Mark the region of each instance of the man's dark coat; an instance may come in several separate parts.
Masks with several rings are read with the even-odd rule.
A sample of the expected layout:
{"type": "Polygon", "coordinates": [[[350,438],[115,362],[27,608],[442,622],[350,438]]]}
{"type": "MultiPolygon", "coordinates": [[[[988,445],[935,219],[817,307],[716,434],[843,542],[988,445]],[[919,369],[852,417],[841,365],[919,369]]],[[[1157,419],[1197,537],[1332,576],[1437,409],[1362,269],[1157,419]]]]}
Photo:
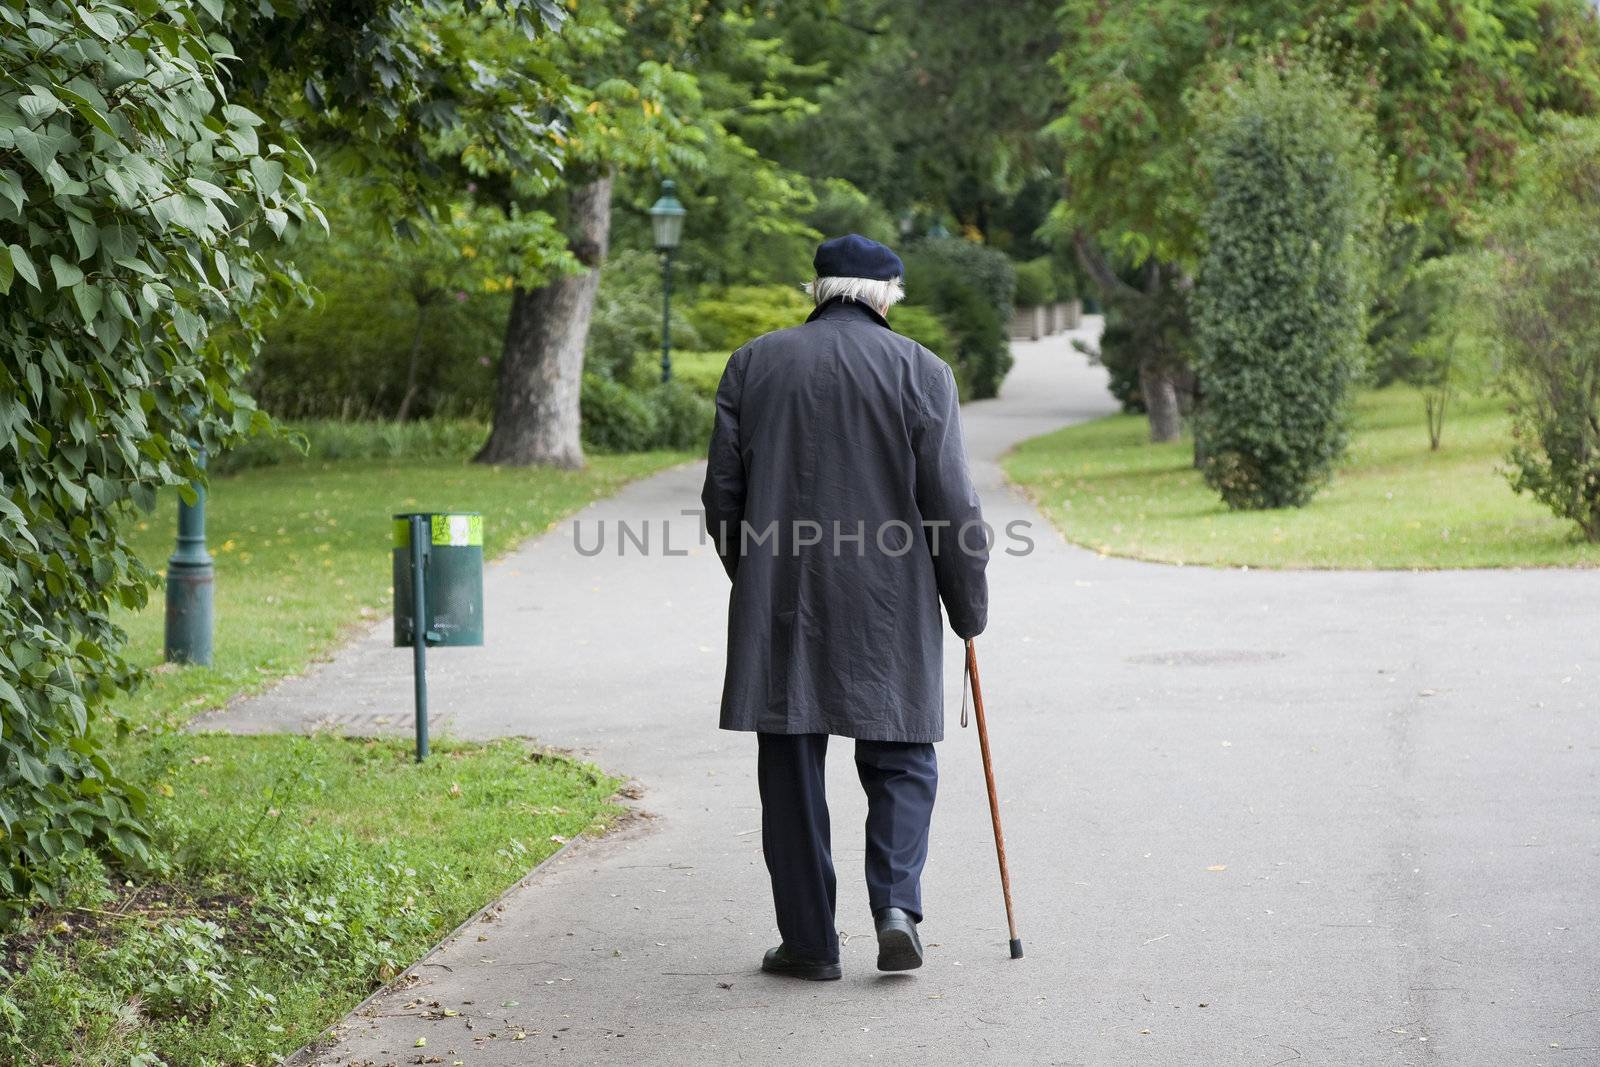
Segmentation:
{"type": "Polygon", "coordinates": [[[877,312],[849,300],[823,304],[803,325],[758,337],[732,355],[719,387],[703,500],[706,522],[732,583],[721,727],[777,733],[824,733],[875,740],[929,742],[943,737],[941,598],[955,633],[966,638],[983,631],[987,610],[987,537],[964,451],[956,385],[950,368],[926,348],[892,331],[877,312]]]}

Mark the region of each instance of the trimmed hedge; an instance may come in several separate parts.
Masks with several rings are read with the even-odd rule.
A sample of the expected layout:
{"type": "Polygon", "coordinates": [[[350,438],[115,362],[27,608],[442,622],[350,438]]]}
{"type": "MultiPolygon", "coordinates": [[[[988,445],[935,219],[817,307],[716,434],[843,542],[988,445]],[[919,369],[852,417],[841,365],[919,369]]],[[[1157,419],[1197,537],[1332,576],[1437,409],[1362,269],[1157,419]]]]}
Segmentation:
{"type": "Polygon", "coordinates": [[[1020,307],[1040,306],[1056,302],[1059,298],[1056,271],[1049,256],[1044,256],[1028,261],[1014,264],[1016,279],[1015,304],[1020,307]]]}
{"type": "Polygon", "coordinates": [[[1256,60],[1240,80],[1217,92],[1203,123],[1202,157],[1214,187],[1203,221],[1208,244],[1194,297],[1198,346],[1196,365],[1205,394],[1197,425],[1205,457],[1203,475],[1231,509],[1256,509],[1304,505],[1324,483],[1345,447],[1347,394],[1364,358],[1364,321],[1374,267],[1369,238],[1382,210],[1370,116],[1356,109],[1328,72],[1310,61],[1285,63],[1278,54],[1256,60]]]}

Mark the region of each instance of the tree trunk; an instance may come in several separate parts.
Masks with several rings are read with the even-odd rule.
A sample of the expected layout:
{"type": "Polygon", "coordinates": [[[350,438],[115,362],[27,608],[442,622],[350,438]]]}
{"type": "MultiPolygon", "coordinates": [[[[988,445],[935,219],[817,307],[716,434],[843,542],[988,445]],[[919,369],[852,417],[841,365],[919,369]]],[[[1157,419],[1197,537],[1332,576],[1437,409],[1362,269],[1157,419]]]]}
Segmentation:
{"type": "Polygon", "coordinates": [[[1147,358],[1140,363],[1139,371],[1141,391],[1146,405],[1151,441],[1155,443],[1168,443],[1179,440],[1181,430],[1181,413],[1175,377],[1171,370],[1156,360],[1147,358]]]}
{"type": "Polygon", "coordinates": [[[503,346],[491,436],[474,460],[482,463],[580,468],[585,464],[581,443],[579,402],[585,348],[602,265],[608,249],[612,179],[609,174],[571,189],[568,204],[570,222],[569,239],[573,254],[586,269],[581,274],[560,276],[539,289],[516,288],[503,346]]]}

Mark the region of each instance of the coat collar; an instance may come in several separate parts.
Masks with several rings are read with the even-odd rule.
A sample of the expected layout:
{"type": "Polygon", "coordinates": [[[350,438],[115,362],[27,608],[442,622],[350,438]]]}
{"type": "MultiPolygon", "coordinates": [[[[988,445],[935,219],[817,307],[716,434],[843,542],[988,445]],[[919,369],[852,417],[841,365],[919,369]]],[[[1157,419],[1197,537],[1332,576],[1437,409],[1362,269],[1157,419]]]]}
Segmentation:
{"type": "Polygon", "coordinates": [[[867,305],[840,297],[836,297],[817,307],[807,318],[807,322],[826,319],[865,318],[887,329],[892,329],[884,316],[867,305]]]}

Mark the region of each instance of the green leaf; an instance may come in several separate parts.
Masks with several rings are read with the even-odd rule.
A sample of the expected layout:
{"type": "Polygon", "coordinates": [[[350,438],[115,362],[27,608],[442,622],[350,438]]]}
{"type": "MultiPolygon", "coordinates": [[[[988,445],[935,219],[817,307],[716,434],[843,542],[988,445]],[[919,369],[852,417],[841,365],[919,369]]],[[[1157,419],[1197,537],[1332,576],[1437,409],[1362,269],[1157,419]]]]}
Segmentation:
{"type": "Polygon", "coordinates": [[[10,169],[0,171],[0,195],[10,202],[15,210],[20,212],[26,200],[26,194],[20,176],[10,169]]]}
{"type": "Polygon", "coordinates": [[[75,4],[74,11],[89,30],[104,41],[114,42],[119,34],[119,26],[116,19],[105,13],[97,11],[75,4]]]}
{"type": "MultiPolygon", "coordinates": [[[[188,187],[199,193],[208,200],[230,201],[230,197],[224,190],[212,183],[196,177],[191,177],[186,180],[188,187]]],[[[252,165],[257,161],[252,160],[252,165]]]]}
{"type": "Polygon", "coordinates": [[[86,97],[60,86],[55,86],[55,94],[68,102],[85,121],[113,138],[118,136],[108,117],[86,97]]]}
{"type": "Polygon", "coordinates": [[[83,281],[84,277],[83,271],[76,266],[67,262],[58,255],[51,254],[50,261],[52,270],[58,289],[67,289],[83,281]]]}
{"type": "Polygon", "coordinates": [[[86,221],[70,214],[67,218],[68,225],[78,249],[80,261],[91,257],[97,249],[99,242],[99,234],[98,227],[91,221],[86,221]]]}
{"type": "Polygon", "coordinates": [[[0,258],[0,295],[9,294],[15,272],[14,265],[9,256],[0,258]]]}
{"type": "Polygon", "coordinates": [[[38,275],[29,255],[20,245],[13,243],[9,247],[11,261],[17,273],[36,289],[42,289],[38,275]]]}
{"type": "Polygon", "coordinates": [[[100,287],[86,282],[81,282],[72,288],[74,298],[86,324],[93,324],[102,309],[104,301],[104,294],[100,287]]]}
{"type": "Polygon", "coordinates": [[[257,185],[258,193],[265,198],[274,195],[280,187],[284,172],[284,166],[276,161],[257,157],[250,160],[250,169],[257,185]]]}

